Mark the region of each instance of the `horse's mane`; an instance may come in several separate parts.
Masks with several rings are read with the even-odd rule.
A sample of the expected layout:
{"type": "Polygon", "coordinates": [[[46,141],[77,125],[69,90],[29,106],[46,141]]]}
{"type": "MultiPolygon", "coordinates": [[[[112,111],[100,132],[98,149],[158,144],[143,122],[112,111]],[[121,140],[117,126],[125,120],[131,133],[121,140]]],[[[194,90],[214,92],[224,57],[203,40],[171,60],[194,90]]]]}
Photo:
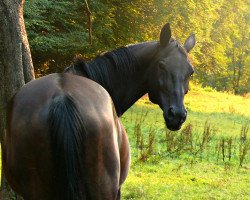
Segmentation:
{"type": "Polygon", "coordinates": [[[85,73],[87,77],[97,82],[106,88],[109,92],[113,90],[113,85],[112,80],[117,79],[124,81],[129,79],[135,70],[136,66],[139,64],[137,59],[130,49],[127,47],[123,47],[118,49],[105,53],[88,62],[84,61],[84,59],[78,57],[70,67],[70,70],[74,70],[73,73],[77,71],[83,74],[85,73]]]}

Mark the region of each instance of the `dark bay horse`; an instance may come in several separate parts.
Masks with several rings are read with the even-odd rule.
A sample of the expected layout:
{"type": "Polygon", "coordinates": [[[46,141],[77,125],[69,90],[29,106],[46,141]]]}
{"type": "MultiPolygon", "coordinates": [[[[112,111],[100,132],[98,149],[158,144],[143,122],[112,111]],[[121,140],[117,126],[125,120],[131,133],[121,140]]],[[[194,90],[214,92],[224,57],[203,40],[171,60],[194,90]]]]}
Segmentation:
{"type": "Polygon", "coordinates": [[[119,199],[119,190],[120,186],[124,181],[128,173],[130,156],[128,140],[125,132],[117,116],[112,100],[106,90],[98,84],[86,78],[66,73],[64,74],[52,74],[35,80],[27,84],[16,94],[11,103],[8,119],[8,132],[5,139],[2,143],[3,154],[2,155],[2,164],[4,172],[9,183],[13,189],[27,200],[65,200],[100,199],[119,199]]]}
{"type": "Polygon", "coordinates": [[[45,200],[116,199],[120,199],[120,188],[127,175],[129,167],[129,147],[126,134],[118,118],[143,95],[148,93],[151,101],[161,107],[168,128],[172,130],[178,130],[186,118],[186,112],[183,102],[184,96],[188,89],[188,80],[194,70],[188,59],[187,53],[195,46],[195,36],[191,35],[182,47],[176,40],[171,38],[171,31],[168,23],[161,29],[160,42],[148,42],[129,46],[109,52],[87,63],[79,61],[65,70],[67,73],[49,75],[26,84],[15,96],[12,100],[8,114],[8,124],[7,133],[2,141],[2,164],[4,172],[9,183],[14,190],[28,200],[45,200]]]}
{"type": "Polygon", "coordinates": [[[171,38],[171,31],[170,26],[167,22],[163,27],[160,34],[160,41],[141,43],[121,48],[104,54],[89,62],[85,62],[78,60],[64,71],[86,77],[93,80],[103,86],[110,94],[115,106],[117,113],[119,117],[141,97],[147,93],[152,103],[158,104],[163,111],[163,115],[167,126],[170,130],[179,130],[186,118],[187,113],[183,102],[184,96],[188,91],[189,78],[193,74],[194,69],[188,58],[188,53],[194,46],[196,42],[194,33],[188,37],[183,46],[177,41],[171,38]]]}

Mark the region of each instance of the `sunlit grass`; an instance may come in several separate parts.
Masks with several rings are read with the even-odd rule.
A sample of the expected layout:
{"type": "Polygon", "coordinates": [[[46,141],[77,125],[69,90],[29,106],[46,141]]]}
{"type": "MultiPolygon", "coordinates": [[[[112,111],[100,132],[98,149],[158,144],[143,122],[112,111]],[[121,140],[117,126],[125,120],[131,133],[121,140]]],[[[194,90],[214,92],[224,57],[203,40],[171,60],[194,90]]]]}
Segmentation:
{"type": "MultiPolygon", "coordinates": [[[[163,142],[165,138],[165,127],[162,112],[158,106],[152,104],[145,98],[137,102],[122,118],[128,134],[131,148],[132,163],[128,178],[122,188],[122,195],[123,199],[133,199],[137,200],[152,199],[158,200],[175,199],[250,199],[250,152],[248,151],[243,167],[239,167],[239,140],[242,127],[250,125],[250,99],[246,97],[236,96],[231,94],[215,92],[209,88],[201,89],[203,88],[193,86],[186,97],[185,101],[188,112],[188,118],[184,125],[192,124],[193,128],[193,134],[202,135],[206,122],[210,125],[214,138],[209,144],[209,149],[207,149],[202,158],[192,156],[190,153],[183,153],[178,156],[171,156],[166,151],[166,144],[163,142]],[[136,120],[141,117],[142,119],[142,132],[147,147],[150,128],[155,131],[155,135],[154,154],[144,162],[140,161],[142,150],[136,146],[135,126],[136,120]],[[232,158],[229,162],[227,155],[224,162],[221,156],[217,157],[216,153],[212,153],[223,138],[233,138],[232,158]]],[[[228,154],[228,148],[224,151],[228,154]]],[[[248,143],[249,141],[249,131],[248,133],[248,143]]]]}
{"type": "Polygon", "coordinates": [[[250,176],[249,169],[229,168],[226,170],[224,166],[216,165],[204,162],[202,163],[198,163],[192,166],[191,165],[180,160],[166,160],[165,160],[157,164],[145,163],[132,166],[128,177],[123,187],[122,193],[123,199],[153,199],[157,200],[176,199],[249,199],[250,195],[250,176]]]}
{"type": "Polygon", "coordinates": [[[233,95],[228,93],[224,93],[215,91],[210,88],[202,88],[198,86],[191,84],[190,92],[186,95],[185,100],[185,105],[191,110],[195,112],[210,113],[227,113],[241,115],[250,117],[250,97],[245,97],[233,95]]]}

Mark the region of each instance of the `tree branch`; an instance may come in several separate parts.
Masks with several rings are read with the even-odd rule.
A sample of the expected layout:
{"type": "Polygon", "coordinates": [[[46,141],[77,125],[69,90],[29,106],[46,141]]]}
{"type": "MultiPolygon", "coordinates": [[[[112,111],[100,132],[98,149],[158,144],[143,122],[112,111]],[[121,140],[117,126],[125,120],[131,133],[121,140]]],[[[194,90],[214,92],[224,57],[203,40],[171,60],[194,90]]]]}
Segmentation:
{"type": "Polygon", "coordinates": [[[91,17],[92,19],[92,14],[89,7],[87,0],[85,0],[85,6],[88,19],[88,23],[89,37],[89,42],[92,46],[92,21],[91,17]]]}

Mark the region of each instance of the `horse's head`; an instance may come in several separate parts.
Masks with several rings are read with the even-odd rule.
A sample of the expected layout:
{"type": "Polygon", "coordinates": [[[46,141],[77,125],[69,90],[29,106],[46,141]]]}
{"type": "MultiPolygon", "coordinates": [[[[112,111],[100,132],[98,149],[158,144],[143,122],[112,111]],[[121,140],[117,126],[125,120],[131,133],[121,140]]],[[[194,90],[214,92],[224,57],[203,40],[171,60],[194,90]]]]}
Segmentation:
{"type": "Polygon", "coordinates": [[[163,115],[168,129],[173,130],[179,130],[186,119],[187,112],[184,106],[184,95],[188,92],[189,78],[193,74],[194,70],[192,65],[189,60],[187,53],[194,47],[195,43],[195,35],[189,36],[185,43],[183,47],[175,40],[171,38],[171,33],[170,24],[165,24],[161,31],[160,38],[160,45],[159,50],[152,65],[152,70],[149,75],[149,90],[148,94],[151,101],[159,105],[163,111],[163,115]]]}

